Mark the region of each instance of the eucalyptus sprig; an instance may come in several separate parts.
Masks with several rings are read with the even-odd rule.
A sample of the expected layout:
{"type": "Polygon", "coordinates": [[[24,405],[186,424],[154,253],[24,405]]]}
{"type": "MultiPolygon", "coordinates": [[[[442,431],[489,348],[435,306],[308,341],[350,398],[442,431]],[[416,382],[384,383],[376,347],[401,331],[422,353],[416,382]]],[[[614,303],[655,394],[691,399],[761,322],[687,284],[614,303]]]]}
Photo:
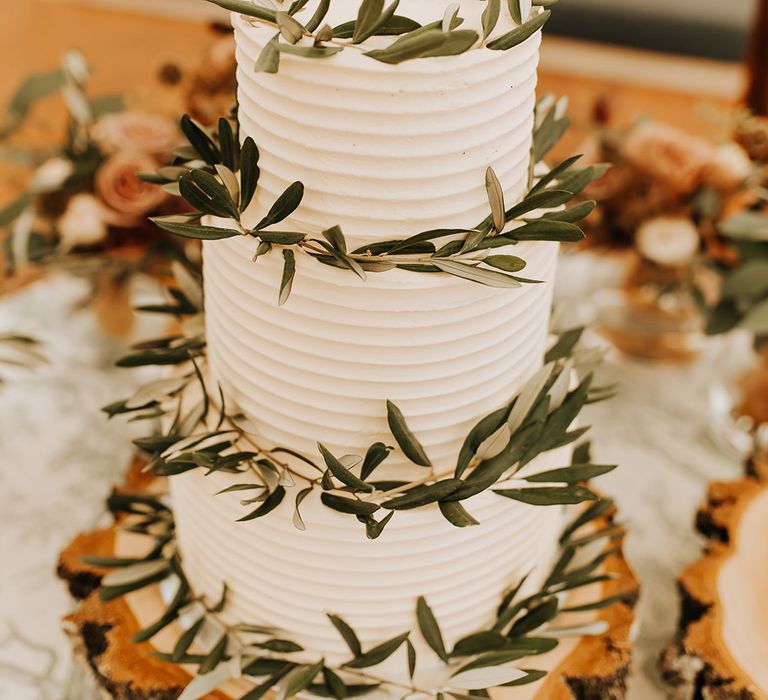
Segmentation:
{"type": "Polygon", "coordinates": [[[253,25],[271,27],[276,31],[273,39],[265,44],[256,62],[255,70],[271,73],[278,73],[281,54],[288,54],[310,59],[325,59],[347,49],[355,49],[374,60],[389,64],[398,64],[408,60],[459,55],[475,49],[508,50],[522,43],[542,28],[552,14],[548,8],[556,4],[557,0],[536,0],[532,3],[521,0],[509,0],[504,3],[516,27],[508,32],[490,40],[501,13],[501,0],[487,0],[488,5],[481,19],[482,34],[472,29],[459,29],[465,20],[458,15],[458,8],[449,5],[444,16],[424,25],[397,12],[400,0],[393,0],[388,6],[384,0],[361,0],[356,17],[333,27],[325,23],[331,0],[321,0],[310,17],[305,17],[308,1],[297,0],[284,10],[249,0],[207,0],[214,4],[247,17],[253,25]],[[383,48],[364,47],[368,38],[378,37],[398,37],[383,48]]]}
{"type": "MultiPolygon", "coordinates": [[[[574,606],[563,605],[565,592],[610,580],[611,575],[600,570],[606,560],[617,553],[625,531],[611,520],[612,501],[602,499],[581,510],[564,530],[560,539],[561,554],[537,591],[522,596],[527,576],[516,582],[503,595],[491,625],[465,636],[448,647],[436,614],[423,596],[415,601],[414,625],[436,658],[427,663],[442,663],[446,672],[436,687],[423,688],[414,680],[419,658],[409,630],[365,648],[353,627],[339,615],[327,614],[328,620],[349,649],[349,657],[336,667],[304,649],[283,630],[261,622],[233,621],[228,613],[228,589],[225,582],[215,602],[195,594],[186,576],[176,545],[173,515],[160,496],[115,493],[107,503],[122,528],[149,539],[146,555],[136,558],[94,556],[84,557],[89,565],[113,570],[102,578],[99,596],[108,601],[169,579],[175,582],[175,593],[158,619],[134,635],[133,643],[147,642],[183,616],[187,622],[170,650],[153,653],[169,663],[197,666],[197,674],[180,695],[180,700],[198,700],[233,678],[247,677],[254,685],[239,700],[257,700],[274,688],[278,698],[285,699],[302,692],[338,699],[365,695],[383,687],[404,695],[421,694],[427,697],[484,700],[492,687],[529,684],[543,678],[547,671],[518,667],[521,660],[541,655],[557,647],[561,636],[602,634],[607,627],[603,621],[590,621],[580,625],[564,627],[556,625],[559,615],[587,613],[620,604],[632,604],[637,591],[629,590],[574,606]],[[380,672],[377,667],[406,646],[407,674],[394,678],[380,672]]],[[[576,449],[576,465],[589,460],[589,445],[576,449]]]]}
{"type": "MultiPolygon", "coordinates": [[[[254,226],[245,224],[243,216],[256,195],[259,179],[259,151],[253,139],[246,136],[240,148],[229,120],[221,119],[216,131],[209,131],[185,115],[180,125],[191,146],[178,151],[175,165],[143,177],[183,196],[194,209],[192,213],[152,219],[162,229],[186,238],[217,240],[241,236],[253,237],[257,242],[254,260],[279,248],[283,254],[283,273],[277,301],[282,304],[288,300],[296,271],[295,253],[306,254],[324,264],[346,270],[365,280],[367,274],[384,272],[396,268],[423,273],[444,273],[492,287],[513,287],[538,282],[515,274],[525,268],[527,262],[509,252],[509,247],[522,241],[579,241],[584,235],[577,223],[593,211],[594,202],[584,202],[569,208],[561,209],[606,170],[603,166],[575,167],[579,158],[568,158],[534,181],[522,200],[507,209],[500,181],[490,166],[485,173],[490,214],[473,228],[445,228],[423,231],[403,239],[391,239],[350,249],[340,226],[329,227],[318,236],[288,228],[277,228],[301,206],[305,186],[299,181],[291,183],[254,226]],[[201,222],[206,215],[231,221],[227,227],[212,226],[201,222]]],[[[542,112],[533,135],[532,161],[543,160],[562,135],[568,122],[555,103],[542,112]]]]}

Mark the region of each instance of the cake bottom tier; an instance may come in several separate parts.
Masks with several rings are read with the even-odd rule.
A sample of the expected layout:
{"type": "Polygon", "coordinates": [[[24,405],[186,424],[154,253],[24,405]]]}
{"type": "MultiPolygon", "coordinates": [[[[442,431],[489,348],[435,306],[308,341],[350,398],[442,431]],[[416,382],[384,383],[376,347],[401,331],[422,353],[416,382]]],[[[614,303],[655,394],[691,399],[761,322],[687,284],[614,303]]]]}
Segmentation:
{"type": "MultiPolygon", "coordinates": [[[[169,479],[183,566],[194,591],[215,602],[225,582],[229,589],[226,616],[233,621],[275,626],[308,650],[323,654],[329,663],[339,663],[350,657],[347,647],[328,619],[327,612],[342,616],[356,631],[365,649],[416,627],[416,599],[423,595],[434,611],[448,646],[463,636],[489,626],[504,591],[527,575],[526,587],[537,590],[557,554],[564,515],[561,507],[534,507],[507,499],[487,491],[463,503],[480,524],[459,530],[445,520],[436,506],[397,512],[378,540],[368,540],[361,524],[320,504],[318,489],[301,502],[301,513],[307,530],[297,530],[292,523],[295,496],[302,486],[291,487],[279,508],[256,521],[237,522],[247,511],[237,493],[213,495],[236,482],[234,476],[218,473],[206,476],[199,469],[169,479]]],[[[527,469],[562,466],[569,463],[570,448],[562,448],[543,455],[527,469]]],[[[405,664],[392,660],[399,672],[405,672],[405,664]]]]}

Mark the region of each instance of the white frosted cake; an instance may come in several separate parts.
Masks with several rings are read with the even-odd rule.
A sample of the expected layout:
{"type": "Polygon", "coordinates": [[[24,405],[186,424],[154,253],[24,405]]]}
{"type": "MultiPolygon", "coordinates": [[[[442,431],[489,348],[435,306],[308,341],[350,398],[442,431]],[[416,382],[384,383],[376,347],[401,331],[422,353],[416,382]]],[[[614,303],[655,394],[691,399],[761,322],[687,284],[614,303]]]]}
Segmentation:
{"type": "MultiPolygon", "coordinates": [[[[316,456],[318,440],[338,455],[363,451],[374,441],[392,444],[385,411],[388,398],[399,406],[439,473],[451,470],[467,433],[479,419],[509,401],[543,364],[558,246],[552,242],[522,243],[514,252],[527,261],[526,275],[543,282],[512,289],[492,288],[447,275],[394,270],[363,279],[300,255],[291,298],[279,308],[276,293],[282,273],[282,258],[270,254],[252,262],[257,241],[242,237],[204,243],[206,321],[210,368],[228,399],[246,414],[263,440],[316,456]]],[[[540,32],[509,51],[469,51],[461,55],[387,65],[350,49],[323,61],[283,56],[278,74],[254,71],[254,65],[274,30],[233,14],[237,46],[241,137],[252,136],[260,148],[261,179],[248,214],[257,221],[290,183],[299,179],[305,186],[304,202],[280,228],[315,233],[338,223],[352,246],[405,237],[429,228],[473,226],[488,213],[485,170],[492,165],[510,202],[518,201],[528,185],[540,32]]],[[[300,506],[306,531],[292,526],[293,499],[288,498],[269,516],[250,522],[236,522],[243,514],[239,493],[213,495],[238,481],[236,476],[195,470],[170,480],[184,568],[194,590],[214,599],[225,581],[230,590],[228,616],[278,626],[306,648],[338,663],[349,652],[325,613],[339,614],[353,626],[365,647],[413,627],[415,598],[425,596],[439,619],[448,644],[490,622],[504,590],[528,573],[530,587],[539,585],[556,552],[563,511],[509,501],[486,490],[465,504],[481,525],[457,530],[442,517],[437,506],[401,513],[374,542],[348,517],[323,507],[315,491],[300,506]]],[[[444,0],[403,0],[398,11],[423,23],[444,15],[444,0]]],[[[417,478],[420,472],[398,449],[380,469],[379,478],[417,478]]],[[[331,25],[353,18],[359,0],[334,0],[327,19],[331,25]]],[[[485,1],[463,0],[459,6],[466,26],[479,27],[485,1]]],[[[546,467],[569,464],[568,447],[546,456],[546,467]]],[[[505,11],[493,33],[501,35],[515,26],[505,11]]]]}

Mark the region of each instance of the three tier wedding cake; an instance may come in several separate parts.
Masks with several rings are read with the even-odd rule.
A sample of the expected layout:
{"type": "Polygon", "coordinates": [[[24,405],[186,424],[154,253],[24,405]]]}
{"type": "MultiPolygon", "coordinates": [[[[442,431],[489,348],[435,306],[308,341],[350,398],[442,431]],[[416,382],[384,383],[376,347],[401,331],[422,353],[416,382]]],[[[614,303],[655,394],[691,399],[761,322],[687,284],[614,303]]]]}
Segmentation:
{"type": "Polygon", "coordinates": [[[298,0],[269,6],[246,0],[213,0],[233,12],[239,83],[237,128],[224,118],[213,132],[186,118],[181,125],[191,145],[154,179],[184,196],[196,211],[156,221],[172,233],[203,240],[204,296],[195,290],[192,276],[182,270],[172,311],[185,318],[186,336],[146,345],[123,364],[178,364],[181,369],[108,412],[165,414],[163,433],[137,442],[159,473],[169,477],[170,505],[140,500],[154,515],[133,527],[153,535],[162,522],[163,547],[103,578],[103,598],[162,579],[168,610],[141,638],[149,638],[173,620],[184,630],[167,660],[199,665],[198,676],[180,697],[191,700],[243,675],[247,700],[277,688],[278,695],[486,697],[488,687],[536,682],[545,672],[519,660],[552,650],[558,635],[552,624],[567,590],[607,580],[594,574],[602,561],[573,558],[590,537],[571,542],[574,532],[610,508],[582,483],[613,468],[589,464],[583,447],[572,457],[581,405],[597,396],[571,357],[579,331],[568,332],[553,344],[548,327],[559,241],[581,238],[576,222],[590,212],[592,203],[565,206],[600,170],[575,167],[576,157],[550,169],[536,167],[567,125],[560,104],[537,104],[535,92],[541,28],[549,15],[550,0],[463,0],[446,7],[444,0],[298,0]],[[567,528],[566,506],[595,501],[567,528]],[[205,332],[189,331],[204,305],[205,332]]]}

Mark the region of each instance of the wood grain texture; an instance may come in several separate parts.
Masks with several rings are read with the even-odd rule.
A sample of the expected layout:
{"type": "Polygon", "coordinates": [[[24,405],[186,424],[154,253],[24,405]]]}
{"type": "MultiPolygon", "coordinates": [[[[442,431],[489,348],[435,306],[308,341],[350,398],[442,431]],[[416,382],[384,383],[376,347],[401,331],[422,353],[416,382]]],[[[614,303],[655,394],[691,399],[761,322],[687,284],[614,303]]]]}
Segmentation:
{"type": "MultiPolygon", "coordinates": [[[[680,628],[678,637],[665,649],[660,660],[661,673],[669,688],[669,697],[675,700],[763,700],[765,696],[729,651],[723,629],[726,606],[717,583],[722,569],[734,556],[738,546],[741,521],[753,501],[768,489],[768,459],[752,458],[747,465],[748,476],[741,481],[712,483],[706,502],[696,515],[696,529],[707,538],[704,556],[684,570],[678,582],[681,599],[680,628]]],[[[765,605],[765,601],[755,601],[754,606],[765,605]]]]}

